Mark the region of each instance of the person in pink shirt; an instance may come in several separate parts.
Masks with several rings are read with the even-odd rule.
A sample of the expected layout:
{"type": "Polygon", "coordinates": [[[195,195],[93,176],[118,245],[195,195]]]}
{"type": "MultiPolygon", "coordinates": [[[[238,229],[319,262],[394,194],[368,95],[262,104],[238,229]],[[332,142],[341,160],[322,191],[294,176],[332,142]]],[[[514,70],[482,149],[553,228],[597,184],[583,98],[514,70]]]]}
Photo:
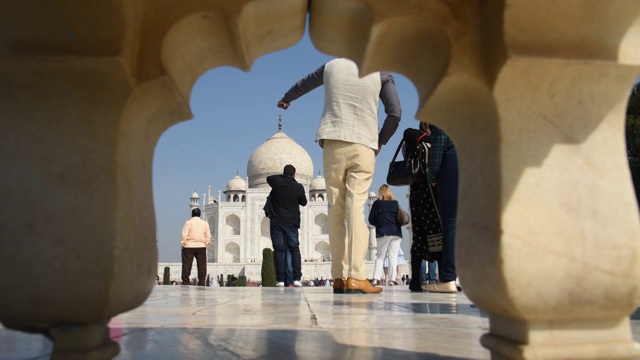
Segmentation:
{"type": "Polygon", "coordinates": [[[208,223],[200,218],[202,211],[198,208],[192,209],[192,216],[183,226],[181,242],[182,252],[182,272],[181,276],[183,285],[190,284],[189,276],[190,276],[194,257],[196,258],[198,273],[198,286],[205,286],[205,279],[207,271],[206,266],[206,248],[210,243],[211,236],[208,223]]]}

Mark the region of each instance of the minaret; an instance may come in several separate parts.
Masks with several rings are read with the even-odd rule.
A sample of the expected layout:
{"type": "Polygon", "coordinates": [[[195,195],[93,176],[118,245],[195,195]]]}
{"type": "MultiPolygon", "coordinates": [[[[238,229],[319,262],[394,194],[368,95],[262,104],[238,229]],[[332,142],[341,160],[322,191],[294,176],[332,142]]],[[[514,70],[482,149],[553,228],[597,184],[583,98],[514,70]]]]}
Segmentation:
{"type": "Polygon", "coordinates": [[[191,195],[190,200],[190,209],[192,210],[195,208],[199,208],[199,196],[195,190],[194,191],[191,195]]]}

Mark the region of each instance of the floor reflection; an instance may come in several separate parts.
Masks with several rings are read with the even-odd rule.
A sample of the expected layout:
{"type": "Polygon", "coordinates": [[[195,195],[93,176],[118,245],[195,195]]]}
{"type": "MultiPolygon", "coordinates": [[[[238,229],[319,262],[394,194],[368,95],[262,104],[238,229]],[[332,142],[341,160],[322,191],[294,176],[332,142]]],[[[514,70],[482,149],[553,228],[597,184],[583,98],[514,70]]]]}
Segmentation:
{"type": "MultiPolygon", "coordinates": [[[[118,359],[329,359],[490,359],[490,353],[480,345],[479,339],[489,328],[489,317],[474,305],[464,294],[415,294],[400,286],[377,295],[333,294],[331,288],[228,288],[156,286],[144,304],[133,310],[117,316],[110,321],[110,337],[121,346],[118,359]]],[[[0,360],[50,359],[53,344],[45,336],[14,331],[0,327],[0,360]]],[[[640,308],[631,315],[631,329],[635,340],[640,340],[640,308]]]]}

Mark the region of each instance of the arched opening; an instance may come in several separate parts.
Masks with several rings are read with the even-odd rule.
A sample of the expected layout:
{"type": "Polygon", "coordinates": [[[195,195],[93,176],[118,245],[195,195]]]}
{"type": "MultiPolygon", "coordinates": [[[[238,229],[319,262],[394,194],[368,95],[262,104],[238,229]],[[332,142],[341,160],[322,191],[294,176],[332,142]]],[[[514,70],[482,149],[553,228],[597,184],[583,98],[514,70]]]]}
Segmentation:
{"type": "Polygon", "coordinates": [[[224,262],[240,262],[240,247],[237,243],[233,242],[229,242],[225,247],[225,255],[224,262]]]}
{"type": "Polygon", "coordinates": [[[270,221],[268,217],[263,217],[260,223],[260,234],[258,246],[259,246],[256,252],[256,256],[262,261],[262,249],[269,248],[273,249],[272,243],[270,235],[270,221]]]}
{"type": "Polygon", "coordinates": [[[324,235],[328,234],[328,216],[325,214],[318,214],[314,219],[313,235],[324,235]]]}
{"type": "Polygon", "coordinates": [[[241,235],[241,224],[240,219],[237,215],[233,214],[229,215],[225,220],[224,232],[223,235],[230,236],[234,236],[241,235]]]}
{"type": "Polygon", "coordinates": [[[269,218],[265,217],[262,218],[260,225],[260,236],[266,238],[270,238],[270,222],[269,218]]]}
{"type": "MultiPolygon", "coordinates": [[[[334,57],[321,54],[312,44],[306,33],[299,43],[288,49],[258,58],[247,73],[232,67],[217,67],[204,72],[192,87],[190,104],[194,119],[168,129],[158,143],[156,153],[162,155],[171,148],[181,155],[176,161],[175,154],[169,156],[157,156],[154,160],[164,173],[185,174],[178,182],[189,181],[195,176],[205,183],[217,181],[223,191],[228,179],[238,173],[238,169],[244,167],[255,149],[278,130],[278,118],[265,116],[275,109],[278,98],[271,99],[264,96],[265,91],[276,88],[283,93],[296,81],[334,57]],[[209,141],[193,142],[193,134],[209,134],[226,133],[214,142],[209,141]],[[215,166],[200,167],[201,158],[189,156],[193,153],[202,154],[215,166]],[[252,106],[246,106],[246,98],[256,99],[252,106]],[[252,131],[237,131],[249,126],[252,131]],[[189,151],[185,151],[185,145],[176,144],[189,144],[189,151]]],[[[322,169],[322,151],[314,139],[316,128],[323,108],[323,91],[319,89],[307,94],[282,114],[283,126],[282,131],[302,146],[311,157],[315,168],[322,169]]],[[[404,112],[403,120],[395,134],[377,157],[377,163],[384,167],[390,162],[394,149],[401,140],[403,128],[418,126],[412,115],[419,106],[419,99],[414,84],[402,74],[393,72],[404,112]]],[[[171,250],[171,217],[176,216],[174,211],[158,214],[160,259],[177,258],[178,254],[171,250]]],[[[154,179],[155,197],[167,208],[174,209],[179,201],[169,204],[158,195],[170,193],[177,183],[158,183],[154,179]]],[[[240,235],[240,227],[231,226],[226,220],[221,227],[223,235],[240,235]]],[[[326,225],[316,224],[314,219],[310,235],[327,235],[326,225]]],[[[385,171],[375,171],[373,185],[377,187],[386,181],[385,171]]],[[[235,194],[226,194],[228,202],[252,201],[245,194],[237,198],[235,194]]],[[[408,208],[403,189],[398,197],[403,207],[408,208]]],[[[315,201],[326,201],[326,193],[316,193],[315,201]]],[[[382,104],[379,111],[379,119],[385,119],[382,104]]]]}
{"type": "Polygon", "coordinates": [[[314,251],[315,249],[315,254],[318,259],[323,262],[326,261],[331,261],[330,248],[328,243],[324,241],[321,241],[316,244],[314,251]]]}

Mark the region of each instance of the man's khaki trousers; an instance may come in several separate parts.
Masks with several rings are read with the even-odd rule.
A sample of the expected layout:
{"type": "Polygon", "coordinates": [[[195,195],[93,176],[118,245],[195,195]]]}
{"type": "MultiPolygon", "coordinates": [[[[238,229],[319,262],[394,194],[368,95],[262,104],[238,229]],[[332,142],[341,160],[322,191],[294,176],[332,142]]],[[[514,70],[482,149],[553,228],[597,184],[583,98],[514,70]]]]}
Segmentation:
{"type": "Polygon", "coordinates": [[[361,280],[366,279],[365,260],[368,248],[369,234],[364,215],[364,209],[370,187],[375,166],[375,153],[372,149],[364,145],[334,140],[324,140],[323,153],[323,163],[327,188],[328,212],[328,226],[330,246],[332,258],[332,275],[334,279],[351,277],[361,280]]]}

